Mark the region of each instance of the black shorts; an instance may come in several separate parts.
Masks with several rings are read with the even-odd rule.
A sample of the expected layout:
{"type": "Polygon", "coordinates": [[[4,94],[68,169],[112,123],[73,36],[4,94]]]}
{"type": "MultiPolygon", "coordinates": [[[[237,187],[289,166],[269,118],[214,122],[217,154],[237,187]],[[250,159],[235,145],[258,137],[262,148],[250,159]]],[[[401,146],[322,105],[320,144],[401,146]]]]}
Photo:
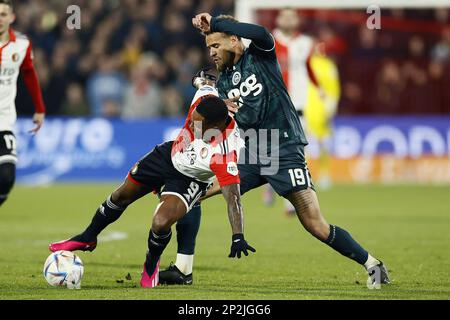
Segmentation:
{"type": "Polygon", "coordinates": [[[163,195],[174,195],[180,198],[186,206],[188,212],[197,203],[199,198],[206,193],[209,184],[197,180],[184,175],[175,169],[172,163],[171,154],[173,141],[169,141],[156,146],[152,151],[147,154],[136,163],[130,171],[128,178],[133,182],[147,187],[163,195]]]}
{"type": "Polygon", "coordinates": [[[284,197],[293,192],[310,188],[314,189],[314,185],[305,160],[303,145],[292,144],[287,146],[281,147],[279,152],[279,156],[276,162],[277,171],[270,173],[264,173],[263,168],[268,167],[259,163],[253,164],[238,163],[241,181],[240,189],[241,194],[265,184],[269,183],[278,194],[284,197]]]}
{"type": "Polygon", "coordinates": [[[0,164],[7,163],[11,163],[16,164],[17,162],[16,147],[16,140],[14,134],[10,131],[1,131],[0,134],[0,164]]]}

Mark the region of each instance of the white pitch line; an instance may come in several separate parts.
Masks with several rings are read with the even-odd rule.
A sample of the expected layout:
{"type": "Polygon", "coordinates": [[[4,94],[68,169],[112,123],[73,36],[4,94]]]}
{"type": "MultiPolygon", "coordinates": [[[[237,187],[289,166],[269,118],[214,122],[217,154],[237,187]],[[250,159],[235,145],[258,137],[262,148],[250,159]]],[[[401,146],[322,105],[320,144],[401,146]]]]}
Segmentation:
{"type": "MultiPolygon", "coordinates": [[[[128,238],[128,234],[125,232],[113,231],[108,233],[103,236],[99,236],[98,239],[99,242],[103,242],[118,241],[123,240],[128,238]]],[[[36,246],[43,246],[47,245],[53,241],[49,239],[24,240],[22,239],[17,239],[12,242],[16,245],[29,245],[31,242],[31,245],[36,246]]]]}

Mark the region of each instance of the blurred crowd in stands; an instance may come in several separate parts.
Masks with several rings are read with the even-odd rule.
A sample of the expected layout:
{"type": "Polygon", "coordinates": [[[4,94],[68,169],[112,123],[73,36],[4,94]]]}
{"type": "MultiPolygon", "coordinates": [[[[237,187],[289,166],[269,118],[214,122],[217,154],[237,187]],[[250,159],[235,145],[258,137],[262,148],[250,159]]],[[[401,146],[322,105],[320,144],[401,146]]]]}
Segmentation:
{"type": "MultiPolygon", "coordinates": [[[[388,114],[401,115],[424,114],[441,114],[450,115],[450,8],[393,10],[381,8],[381,29],[370,30],[365,23],[370,15],[363,10],[299,10],[302,22],[301,31],[311,36],[324,45],[326,53],[336,61],[340,75],[342,92],[338,113],[342,115],[367,114],[388,114]]],[[[277,12],[268,10],[258,14],[258,22],[272,21],[265,26],[271,29],[277,12]]]]}
{"type": "MultiPolygon", "coordinates": [[[[234,0],[24,0],[15,2],[16,21],[14,28],[27,34],[33,41],[35,62],[49,115],[124,117],[130,119],[163,116],[184,116],[194,92],[191,86],[191,77],[202,65],[210,64],[203,37],[191,26],[191,18],[198,12],[209,12],[213,15],[234,13],[234,0]],[[66,25],[67,15],[66,10],[71,3],[81,6],[81,30],[69,30],[66,25]]],[[[340,73],[342,93],[338,114],[450,114],[450,9],[382,10],[382,30],[369,30],[365,25],[366,11],[302,10],[302,32],[312,35],[325,46],[327,54],[336,60],[340,73]]],[[[30,99],[21,83],[16,107],[20,113],[30,114],[34,111],[30,99]]],[[[259,12],[258,22],[269,28],[273,27],[275,11],[259,12]]]]}
{"type": "MultiPolygon", "coordinates": [[[[25,33],[32,39],[36,66],[49,115],[60,115],[81,116],[85,115],[132,118],[141,118],[159,116],[184,116],[194,92],[191,83],[192,75],[208,61],[203,38],[191,25],[191,19],[197,12],[211,12],[214,16],[221,13],[232,14],[234,9],[234,0],[120,0],[86,0],[82,1],[70,0],[28,0],[14,3],[17,20],[13,28],[25,33]],[[81,9],[81,30],[69,30],[66,25],[66,21],[69,16],[65,11],[70,4],[77,4],[81,9]]],[[[24,88],[20,88],[17,104],[17,108],[25,113],[33,113],[33,108],[24,88]]]]}

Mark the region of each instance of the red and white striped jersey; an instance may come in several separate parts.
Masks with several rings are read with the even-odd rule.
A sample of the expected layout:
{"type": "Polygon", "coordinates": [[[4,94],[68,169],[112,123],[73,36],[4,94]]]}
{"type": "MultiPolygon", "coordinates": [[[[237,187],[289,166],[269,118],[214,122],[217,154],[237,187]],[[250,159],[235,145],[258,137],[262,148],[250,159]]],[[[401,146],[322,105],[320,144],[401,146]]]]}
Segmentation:
{"type": "Polygon", "coordinates": [[[303,110],[306,104],[308,83],[309,83],[309,76],[307,66],[308,59],[313,49],[314,42],[312,38],[303,34],[299,34],[292,38],[285,35],[279,30],[275,29],[273,33],[275,39],[276,53],[281,68],[283,79],[296,110],[303,110]]]}
{"type": "MultiPolygon", "coordinates": [[[[16,113],[15,102],[17,91],[17,80],[20,72],[26,70],[34,69],[33,64],[31,46],[30,40],[22,34],[14,31],[10,28],[9,35],[9,41],[1,45],[0,46],[0,131],[12,131],[17,117],[16,113]]],[[[36,107],[37,111],[44,112],[42,103],[42,106],[36,107]]]]}
{"type": "Polygon", "coordinates": [[[214,182],[214,176],[216,176],[221,187],[232,184],[240,183],[239,171],[237,165],[239,152],[243,145],[240,135],[239,129],[235,120],[231,117],[228,125],[225,130],[208,141],[199,138],[195,138],[190,126],[191,117],[192,113],[203,98],[211,95],[218,96],[218,92],[214,87],[208,86],[202,86],[196,93],[192,101],[187,118],[183,127],[173,144],[172,151],[172,162],[175,168],[180,172],[185,175],[203,182],[210,183],[214,182]]]}

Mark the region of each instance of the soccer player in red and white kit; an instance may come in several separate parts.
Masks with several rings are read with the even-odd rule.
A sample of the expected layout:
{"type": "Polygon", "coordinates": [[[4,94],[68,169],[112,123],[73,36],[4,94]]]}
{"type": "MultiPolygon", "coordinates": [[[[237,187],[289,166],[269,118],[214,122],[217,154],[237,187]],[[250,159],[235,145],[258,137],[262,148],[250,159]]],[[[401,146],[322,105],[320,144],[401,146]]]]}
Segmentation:
{"type": "Polygon", "coordinates": [[[40,129],[44,121],[45,113],[45,107],[42,96],[38,79],[33,64],[33,59],[31,41],[24,35],[14,30],[10,27],[15,19],[12,2],[11,0],[0,0],[0,206],[5,202],[15,182],[15,177],[17,157],[16,152],[16,141],[13,132],[13,128],[17,118],[15,104],[15,100],[17,92],[17,80],[20,72],[22,74],[25,84],[32,98],[36,111],[33,117],[33,121],[36,126],[30,131],[34,134],[40,129]]]}
{"type": "Polygon", "coordinates": [[[248,251],[256,252],[244,239],[243,230],[243,215],[240,199],[240,178],[237,163],[240,150],[243,145],[238,127],[235,121],[228,113],[227,104],[219,98],[217,90],[212,86],[202,82],[205,78],[200,76],[198,81],[195,77],[193,83],[198,89],[192,103],[184,126],[176,139],[159,145],[146,155],[131,169],[122,185],[111,194],[96,211],[91,223],[84,232],[70,239],[50,244],[48,248],[52,251],[94,250],[97,244],[97,236],[107,226],[118,219],[128,205],[152,191],[160,193],[160,202],[156,208],[148,238],[148,249],[141,279],[141,287],[156,287],[159,282],[159,261],[161,254],[171,239],[171,226],[186,214],[206,192],[216,176],[228,206],[228,215],[232,230],[232,243],[229,257],[241,257],[241,253],[248,255],[248,251]]]}

